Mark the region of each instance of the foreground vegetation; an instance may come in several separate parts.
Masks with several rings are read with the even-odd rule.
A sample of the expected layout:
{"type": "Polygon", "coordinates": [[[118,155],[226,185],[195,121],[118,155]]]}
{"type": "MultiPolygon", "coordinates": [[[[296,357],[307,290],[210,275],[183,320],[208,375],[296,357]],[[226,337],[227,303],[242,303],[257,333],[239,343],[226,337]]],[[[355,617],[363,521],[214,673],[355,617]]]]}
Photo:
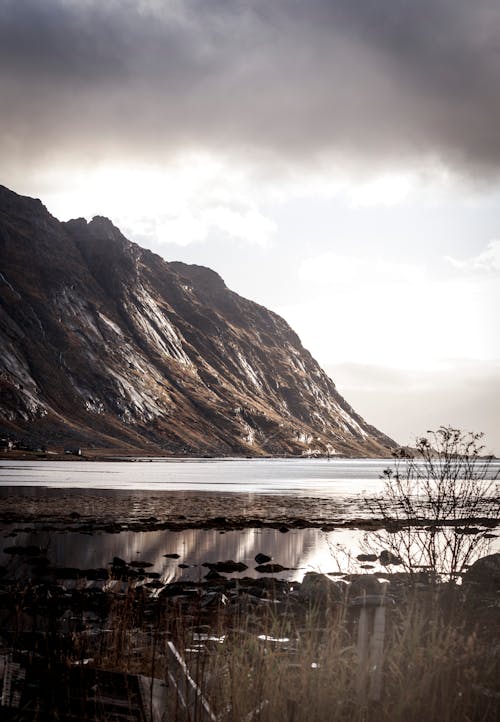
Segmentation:
{"type": "Polygon", "coordinates": [[[81,591],[72,593],[72,601],[36,598],[37,588],[18,589],[8,614],[3,615],[4,642],[9,644],[11,658],[35,669],[33,680],[42,680],[33,698],[5,719],[19,720],[72,719],[118,720],[135,719],[122,710],[110,717],[109,706],[99,707],[99,697],[88,695],[90,670],[104,670],[125,675],[142,675],[164,681],[164,717],[144,716],[136,719],[206,720],[201,697],[186,710],[178,693],[186,682],[177,678],[177,689],[168,673],[179,674],[172,666],[169,641],[175,645],[217,719],[231,721],[255,719],[264,722],[348,720],[417,721],[421,720],[494,722],[500,711],[500,653],[491,640],[498,637],[498,611],[495,586],[434,584],[423,576],[419,585],[410,584],[408,575],[396,574],[392,583],[375,587],[375,576],[341,585],[319,575],[285,594],[269,580],[260,598],[250,594],[229,595],[213,587],[208,599],[199,595],[152,598],[132,585],[126,593],[102,596],[81,591]],[[386,619],[383,652],[375,664],[380,665],[380,694],[372,694],[371,680],[374,670],[373,630],[369,630],[367,650],[360,647],[360,610],[374,602],[383,605],[386,619]],[[68,698],[79,688],[78,717],[68,712],[76,702],[68,698]]]}

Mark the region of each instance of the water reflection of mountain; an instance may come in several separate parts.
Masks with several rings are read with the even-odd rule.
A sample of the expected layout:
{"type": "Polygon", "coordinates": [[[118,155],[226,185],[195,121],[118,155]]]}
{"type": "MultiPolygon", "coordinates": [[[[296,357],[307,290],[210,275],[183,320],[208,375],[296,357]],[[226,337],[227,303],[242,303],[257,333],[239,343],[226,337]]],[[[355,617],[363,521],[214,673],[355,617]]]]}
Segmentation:
{"type": "MultiPolygon", "coordinates": [[[[53,566],[85,569],[108,568],[114,556],[119,557],[127,562],[141,561],[154,565],[146,569],[159,573],[163,582],[184,579],[197,581],[202,579],[208,571],[202,563],[232,560],[245,563],[249,569],[231,576],[257,576],[255,557],[260,552],[272,557],[272,561],[290,569],[273,576],[301,580],[306,571],[334,572],[362,571],[354,557],[361,551],[366,551],[365,532],[354,529],[343,529],[326,533],[316,528],[296,529],[284,534],[273,528],[250,528],[223,532],[215,530],[191,529],[177,532],[164,530],[160,531],[82,534],[73,532],[31,532],[19,533],[13,538],[4,536],[3,548],[11,546],[25,547],[32,545],[42,547],[53,566]],[[177,559],[167,558],[164,554],[179,554],[177,559]],[[186,569],[180,568],[178,564],[188,564],[186,569]]],[[[19,578],[28,576],[31,569],[27,555],[13,555],[5,553],[2,548],[0,552],[0,565],[7,565],[19,578]]],[[[499,539],[493,539],[488,553],[500,550],[499,539]]],[[[376,550],[370,546],[370,551],[381,551],[383,544],[379,539],[376,550]]]]}
{"type": "MultiPolygon", "coordinates": [[[[294,570],[279,575],[288,578],[301,578],[304,572],[313,569],[329,572],[337,567],[332,550],[336,542],[358,545],[359,532],[351,530],[326,534],[317,529],[300,529],[282,533],[275,529],[252,528],[243,530],[232,531],[202,530],[134,532],[83,534],[71,532],[45,532],[20,534],[11,542],[18,546],[36,545],[45,549],[52,565],[59,566],[77,567],[82,569],[108,567],[115,555],[127,561],[144,561],[154,565],[148,569],[160,573],[164,582],[180,579],[198,580],[206,574],[207,570],[202,564],[230,559],[247,564],[249,570],[233,576],[257,576],[255,557],[257,553],[264,553],[272,557],[273,561],[294,570]],[[164,554],[179,554],[179,559],[166,558],[164,554]],[[180,563],[190,565],[185,569],[179,568],[180,563]]],[[[7,561],[8,555],[4,554],[2,564],[7,561]]]]}

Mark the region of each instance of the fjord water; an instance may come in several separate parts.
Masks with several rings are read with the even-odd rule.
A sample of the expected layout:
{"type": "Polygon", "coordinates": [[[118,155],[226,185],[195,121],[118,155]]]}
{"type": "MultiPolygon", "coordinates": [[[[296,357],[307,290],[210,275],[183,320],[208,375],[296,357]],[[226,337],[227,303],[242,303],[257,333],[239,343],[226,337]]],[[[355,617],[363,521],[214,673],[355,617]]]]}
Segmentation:
{"type": "MultiPolygon", "coordinates": [[[[125,461],[20,461],[0,460],[0,486],[34,486],[69,489],[74,488],[121,490],[128,491],[183,491],[266,494],[335,498],[363,493],[376,493],[382,490],[384,469],[395,467],[392,459],[161,459],[138,458],[125,461]]],[[[500,460],[495,460],[490,465],[487,478],[494,478],[500,470],[500,460]]]]}
{"type": "Polygon", "coordinates": [[[208,492],[268,494],[331,497],[363,492],[377,492],[381,487],[382,471],[393,463],[386,459],[187,459],[136,459],[133,463],[129,461],[92,462],[80,461],[0,461],[0,486],[37,486],[57,488],[113,489],[131,491],[204,491],[208,492]]]}
{"type": "MultiPolygon", "coordinates": [[[[338,520],[357,516],[361,513],[363,496],[378,493],[382,488],[382,472],[393,463],[389,460],[263,459],[259,460],[225,459],[159,460],[96,462],[0,461],[0,496],[19,497],[35,492],[35,498],[64,494],[65,502],[71,506],[71,493],[98,496],[101,489],[107,495],[139,493],[139,497],[128,510],[131,516],[148,513],[146,500],[157,492],[176,499],[192,495],[203,510],[210,497],[232,497],[235,509],[245,505],[245,499],[270,496],[303,499],[309,509],[317,500],[327,500],[327,508],[338,520]]],[[[229,558],[244,562],[250,568],[243,574],[256,576],[254,556],[263,551],[288,569],[278,576],[300,580],[306,571],[360,571],[355,555],[365,550],[366,534],[358,529],[339,529],[324,533],[318,528],[291,529],[286,535],[275,529],[254,528],[223,532],[212,529],[188,529],[180,531],[123,531],[111,534],[99,532],[92,535],[55,528],[46,532],[35,525],[31,530],[19,530],[8,545],[37,545],[46,550],[52,564],[63,566],[106,567],[115,555],[130,561],[142,559],[152,564],[164,583],[176,579],[199,579],[208,571],[201,564],[229,558]],[[163,556],[172,553],[180,555],[176,560],[163,556]],[[189,566],[179,568],[180,562],[189,566]]],[[[0,564],[8,564],[13,560],[0,549],[0,564]]],[[[499,471],[500,462],[496,461],[490,466],[490,477],[499,471]]],[[[11,530],[3,528],[4,535],[11,530]]]]}
{"type": "MultiPolygon", "coordinates": [[[[85,490],[84,494],[120,494],[124,492],[140,493],[142,499],[155,492],[187,495],[194,494],[200,499],[231,494],[237,506],[250,496],[264,495],[325,498],[340,502],[336,512],[346,516],[354,511],[343,506],[348,499],[379,490],[381,476],[388,460],[246,459],[230,459],[142,460],[95,462],[0,461],[0,495],[19,496],[36,491],[38,495],[63,493],[70,504],[71,491],[85,490]]],[[[326,534],[317,529],[292,530],[286,536],[275,529],[248,529],[221,533],[215,530],[191,529],[175,532],[166,530],[143,532],[123,531],[117,534],[99,533],[91,536],[66,531],[33,531],[18,533],[10,543],[16,545],[37,545],[46,549],[52,563],[60,566],[105,567],[115,555],[130,560],[141,558],[153,563],[164,582],[174,579],[198,579],[208,571],[200,564],[230,558],[245,562],[249,568],[245,575],[259,576],[253,569],[255,554],[265,552],[288,569],[277,576],[299,580],[307,570],[323,571],[338,568],[333,557],[345,557],[347,548],[358,551],[361,534],[352,530],[338,531],[326,534]],[[179,554],[178,561],[162,556],[169,551],[179,554]],[[177,566],[181,561],[190,565],[183,569],[177,566]]],[[[9,558],[0,550],[0,562],[5,564],[9,558]]]]}

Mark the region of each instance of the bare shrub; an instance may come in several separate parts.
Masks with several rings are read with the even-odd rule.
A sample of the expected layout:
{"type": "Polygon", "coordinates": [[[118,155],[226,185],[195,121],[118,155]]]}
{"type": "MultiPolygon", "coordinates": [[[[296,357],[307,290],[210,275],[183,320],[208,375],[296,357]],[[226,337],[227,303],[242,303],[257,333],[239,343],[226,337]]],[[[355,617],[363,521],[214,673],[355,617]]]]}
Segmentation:
{"type": "Polygon", "coordinates": [[[496,525],[500,510],[498,496],[498,472],[492,464],[492,457],[483,456],[482,434],[463,431],[443,426],[435,431],[431,431],[417,440],[415,450],[400,449],[396,452],[394,465],[384,471],[384,490],[378,497],[366,500],[371,513],[382,520],[385,531],[375,533],[376,542],[390,552],[389,558],[398,559],[405,571],[412,573],[425,569],[448,581],[454,581],[473,560],[488,550],[490,528],[496,525]]]}

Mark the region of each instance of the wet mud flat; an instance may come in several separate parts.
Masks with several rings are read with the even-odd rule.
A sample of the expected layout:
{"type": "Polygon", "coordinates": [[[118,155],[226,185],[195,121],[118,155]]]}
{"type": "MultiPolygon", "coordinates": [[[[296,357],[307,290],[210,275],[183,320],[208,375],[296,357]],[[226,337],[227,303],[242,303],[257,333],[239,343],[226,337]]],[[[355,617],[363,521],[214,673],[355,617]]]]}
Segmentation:
{"type": "MultiPolygon", "coordinates": [[[[1,486],[0,491],[0,524],[36,524],[37,528],[62,527],[73,530],[118,532],[123,530],[150,531],[156,529],[180,530],[194,528],[240,529],[253,527],[288,528],[345,528],[373,530],[381,528],[384,522],[372,516],[363,496],[358,494],[337,499],[326,497],[267,494],[182,491],[136,491],[70,488],[66,489],[41,487],[1,486]]],[[[495,527],[498,521],[479,517],[476,521],[480,525],[495,527]]],[[[470,522],[470,520],[450,520],[451,523],[470,522]]]]}
{"type": "Polygon", "coordinates": [[[37,487],[5,486],[0,488],[0,522],[7,523],[13,522],[47,524],[54,523],[71,525],[84,524],[100,529],[110,525],[129,525],[142,530],[152,529],[159,524],[166,524],[173,528],[183,528],[219,525],[246,526],[268,524],[287,524],[319,527],[335,520],[339,523],[354,521],[362,515],[362,500],[356,497],[339,500],[302,496],[283,496],[272,494],[233,493],[182,491],[139,491],[84,489],[61,489],[37,487]]]}

